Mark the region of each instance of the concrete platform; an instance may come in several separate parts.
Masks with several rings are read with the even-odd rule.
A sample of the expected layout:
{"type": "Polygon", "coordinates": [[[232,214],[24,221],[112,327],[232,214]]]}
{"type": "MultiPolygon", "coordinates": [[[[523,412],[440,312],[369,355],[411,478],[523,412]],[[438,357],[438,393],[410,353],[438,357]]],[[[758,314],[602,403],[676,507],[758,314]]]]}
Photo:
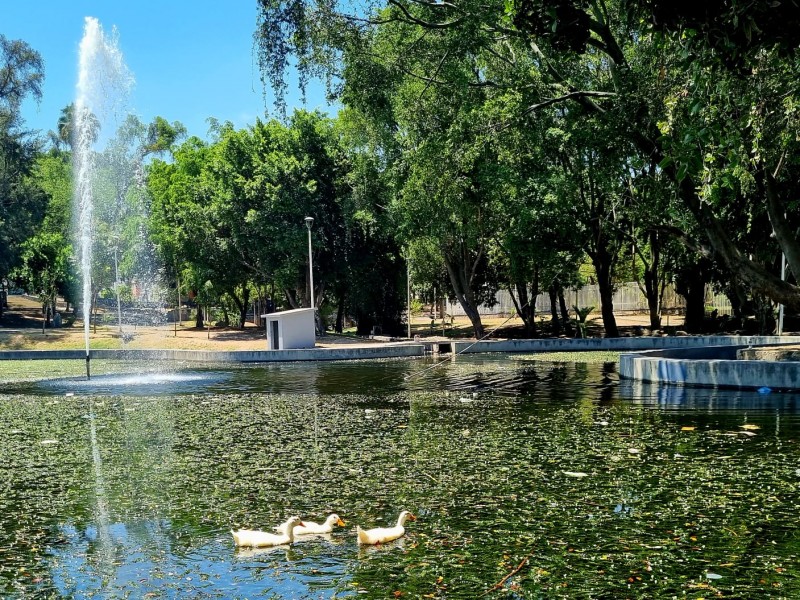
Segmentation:
{"type": "MultiPolygon", "coordinates": [[[[243,363],[264,362],[320,361],[413,357],[423,356],[429,351],[424,344],[398,344],[390,346],[349,347],[279,350],[247,351],[157,350],[90,350],[91,359],[196,362],[239,362],[243,363]]],[[[14,351],[0,351],[0,360],[85,360],[86,355],[85,350],[64,350],[50,351],[18,350],[14,351]]]]}
{"type": "MultiPolygon", "coordinates": [[[[787,362],[764,360],[739,360],[737,355],[751,346],[767,344],[762,337],[749,338],[747,345],[726,345],[678,349],[655,350],[632,354],[623,354],[620,358],[620,377],[644,382],[688,386],[781,390],[800,390],[800,362],[787,362]]],[[[779,343],[789,346],[798,344],[795,339],[778,338],[779,343]]]]}

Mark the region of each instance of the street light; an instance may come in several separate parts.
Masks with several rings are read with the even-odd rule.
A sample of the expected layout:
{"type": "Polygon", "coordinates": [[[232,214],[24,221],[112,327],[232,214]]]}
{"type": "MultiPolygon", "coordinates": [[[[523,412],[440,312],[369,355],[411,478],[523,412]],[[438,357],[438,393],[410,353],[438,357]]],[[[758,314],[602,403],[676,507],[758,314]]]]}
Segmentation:
{"type": "Polygon", "coordinates": [[[304,219],[308,232],[308,244],[309,266],[310,295],[310,305],[313,310],[314,308],[314,293],[313,272],[312,257],[311,234],[311,229],[314,219],[314,218],[309,216],[304,219]]]}

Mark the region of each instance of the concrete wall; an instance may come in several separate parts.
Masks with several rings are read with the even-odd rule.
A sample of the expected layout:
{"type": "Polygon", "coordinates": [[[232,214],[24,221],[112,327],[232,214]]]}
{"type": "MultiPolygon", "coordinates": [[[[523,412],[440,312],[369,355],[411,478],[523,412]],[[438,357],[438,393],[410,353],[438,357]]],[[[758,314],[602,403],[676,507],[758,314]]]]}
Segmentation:
{"type": "MultiPolygon", "coordinates": [[[[377,358],[415,357],[425,355],[426,346],[422,344],[400,344],[391,346],[325,348],[264,351],[211,351],[169,350],[91,350],[91,359],[122,360],[208,362],[270,362],[347,360],[377,358]]],[[[22,351],[0,351],[0,360],[53,360],[57,359],[82,361],[86,359],[84,350],[35,351],[22,351]]]]}
{"type": "Polygon", "coordinates": [[[736,360],[736,350],[744,346],[723,346],[714,348],[694,349],[675,349],[629,354],[623,354],[620,358],[620,377],[654,383],[711,387],[725,387],[759,389],[766,388],[773,390],[800,390],[800,362],[787,362],[748,360],[736,360]]]}
{"type": "Polygon", "coordinates": [[[518,352],[598,351],[596,350],[623,351],[652,350],[674,348],[691,348],[711,346],[730,346],[764,345],[783,343],[800,343],[800,337],[781,336],[669,336],[667,337],[639,337],[575,339],[571,338],[487,341],[475,342],[453,342],[453,351],[457,353],[518,352]]]}

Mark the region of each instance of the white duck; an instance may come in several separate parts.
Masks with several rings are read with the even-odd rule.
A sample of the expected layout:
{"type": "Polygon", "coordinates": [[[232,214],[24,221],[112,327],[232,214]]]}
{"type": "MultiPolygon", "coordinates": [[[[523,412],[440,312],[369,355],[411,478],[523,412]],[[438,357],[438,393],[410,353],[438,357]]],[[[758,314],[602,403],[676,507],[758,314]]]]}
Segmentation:
{"type": "Polygon", "coordinates": [[[324,534],[332,532],[334,525],[345,526],[345,522],[336,514],[330,514],[322,524],[304,520],[302,524],[294,526],[293,535],[296,536],[314,534],[324,534]]]}
{"type": "Polygon", "coordinates": [[[372,545],[392,541],[397,539],[405,534],[404,524],[406,520],[416,521],[416,517],[410,512],[405,510],[400,513],[397,523],[394,527],[384,528],[377,528],[366,530],[362,530],[359,526],[357,528],[358,544],[372,545]]]}
{"type": "Polygon", "coordinates": [[[294,543],[294,526],[304,524],[299,517],[295,516],[287,520],[281,527],[278,533],[270,533],[258,530],[249,530],[241,529],[237,531],[231,531],[236,546],[259,548],[276,546],[290,544],[294,543]]]}

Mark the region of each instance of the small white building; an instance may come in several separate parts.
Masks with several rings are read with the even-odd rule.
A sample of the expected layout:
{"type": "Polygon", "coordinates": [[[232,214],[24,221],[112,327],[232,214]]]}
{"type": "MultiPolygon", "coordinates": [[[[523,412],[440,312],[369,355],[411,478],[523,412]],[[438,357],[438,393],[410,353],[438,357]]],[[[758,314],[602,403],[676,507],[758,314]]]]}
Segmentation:
{"type": "Polygon", "coordinates": [[[315,308],[301,308],[260,315],[266,326],[267,350],[273,350],[315,348],[315,308]]]}

